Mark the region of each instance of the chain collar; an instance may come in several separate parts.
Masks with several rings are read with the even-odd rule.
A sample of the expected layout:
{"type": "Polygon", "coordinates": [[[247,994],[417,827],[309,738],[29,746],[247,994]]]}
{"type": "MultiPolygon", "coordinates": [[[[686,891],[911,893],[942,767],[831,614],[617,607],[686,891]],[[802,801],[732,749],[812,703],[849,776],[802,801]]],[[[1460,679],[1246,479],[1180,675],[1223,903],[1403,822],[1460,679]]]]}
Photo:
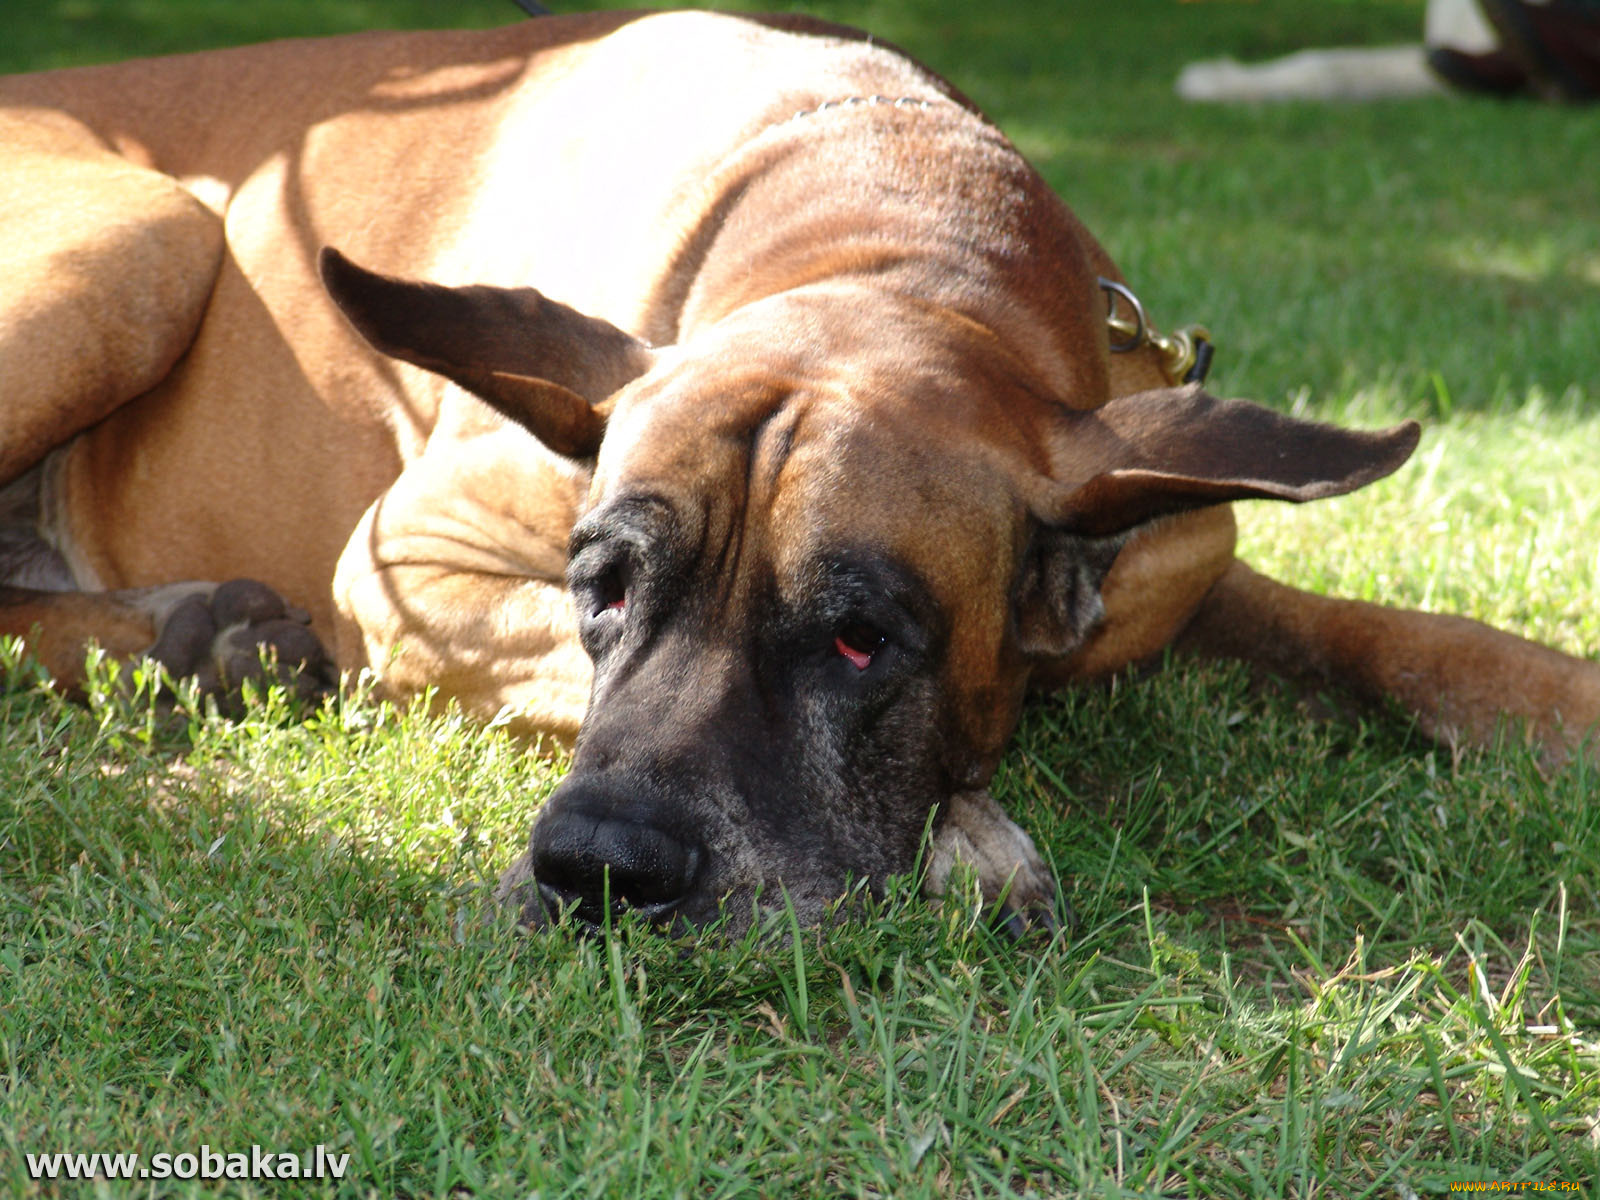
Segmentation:
{"type": "Polygon", "coordinates": [[[831,110],[869,106],[889,106],[894,108],[927,110],[936,107],[939,102],[923,97],[891,97],[876,94],[867,96],[853,96],[835,100],[825,101],[812,108],[797,111],[778,125],[783,125],[831,110]]]}
{"type": "Polygon", "coordinates": [[[1101,277],[1096,282],[1106,294],[1108,303],[1107,324],[1112,335],[1110,350],[1114,353],[1128,353],[1147,345],[1153,346],[1162,356],[1162,367],[1171,384],[1203,382],[1209,371],[1214,353],[1210,332],[1200,324],[1184,326],[1167,335],[1160,334],[1148,321],[1142,304],[1130,288],[1116,281],[1101,277]],[[1119,301],[1129,309],[1127,316],[1119,312],[1119,301]]]}

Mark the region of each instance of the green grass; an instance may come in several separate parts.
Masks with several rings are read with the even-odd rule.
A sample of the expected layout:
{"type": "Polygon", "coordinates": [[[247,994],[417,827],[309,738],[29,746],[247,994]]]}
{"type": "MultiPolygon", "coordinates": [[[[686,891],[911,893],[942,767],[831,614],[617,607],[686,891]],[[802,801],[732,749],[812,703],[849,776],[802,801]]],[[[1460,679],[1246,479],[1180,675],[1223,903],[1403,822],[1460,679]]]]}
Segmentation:
{"type": "MultiPolygon", "coordinates": [[[[858,921],[781,940],[672,944],[634,930],[610,942],[514,936],[479,921],[484,887],[511,856],[560,769],[495,731],[353,701],[301,722],[268,705],[243,721],[165,728],[135,703],[69,707],[17,674],[0,699],[0,1192],[29,1195],[25,1152],[297,1150],[320,1142],[353,1158],[344,1184],[151,1184],[137,1194],[676,1196],[1428,1196],[1459,1180],[1579,1181],[1593,1189],[1600,1164],[1600,807],[1592,769],[1546,777],[1519,746],[1451,758],[1388,716],[1328,724],[1228,669],[1195,667],[1033,704],[995,786],[1060,869],[1083,923],[1078,933],[1013,945],[991,936],[971,901],[935,907],[897,891],[858,921]]],[[[1415,461],[1394,479],[1334,503],[1243,511],[1245,555],[1303,586],[1477,615],[1590,657],[1600,648],[1600,177],[1585,168],[1600,140],[1600,113],[1432,100],[1354,107],[1189,108],[1171,98],[1170,81],[1187,58],[1414,37],[1420,6],[1383,0],[1088,4],[879,0],[812,9],[869,26],[933,63],[984,104],[1108,244],[1160,322],[1207,321],[1219,339],[1218,389],[1365,425],[1418,415],[1430,428],[1415,461]]],[[[0,66],[18,69],[274,36],[445,20],[444,6],[397,0],[250,5],[66,1],[5,7],[0,66]]],[[[506,0],[449,5],[448,20],[482,24],[516,17],[506,0]]]]}

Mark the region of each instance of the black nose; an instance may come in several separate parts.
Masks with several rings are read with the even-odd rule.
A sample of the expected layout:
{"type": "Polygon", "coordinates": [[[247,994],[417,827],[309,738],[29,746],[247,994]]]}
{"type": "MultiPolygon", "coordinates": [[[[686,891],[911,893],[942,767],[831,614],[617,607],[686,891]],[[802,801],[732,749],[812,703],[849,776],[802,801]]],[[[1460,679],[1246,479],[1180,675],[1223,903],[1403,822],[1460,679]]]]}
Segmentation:
{"type": "Polygon", "coordinates": [[[531,841],[532,863],[539,892],[552,913],[576,906],[576,918],[592,926],[604,923],[608,900],[613,917],[630,908],[648,918],[661,918],[671,913],[690,892],[702,859],[700,848],[647,820],[623,811],[597,812],[587,804],[562,804],[559,797],[552,797],[552,807],[536,825],[531,841]]]}

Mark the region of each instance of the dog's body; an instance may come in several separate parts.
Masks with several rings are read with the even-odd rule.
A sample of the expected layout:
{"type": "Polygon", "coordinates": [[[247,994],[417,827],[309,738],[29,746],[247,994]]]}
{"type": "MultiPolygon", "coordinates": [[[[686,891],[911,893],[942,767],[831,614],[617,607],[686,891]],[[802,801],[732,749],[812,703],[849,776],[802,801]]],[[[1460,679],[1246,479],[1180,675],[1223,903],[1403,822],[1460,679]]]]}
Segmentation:
{"type": "Polygon", "coordinates": [[[888,48],[799,19],[614,14],[539,20],[492,32],[364,35],[0,80],[0,185],[8,222],[0,311],[0,632],[17,632],[69,687],[86,639],[202,672],[236,624],[285,649],[281,608],[265,600],[243,618],[196,582],[255,577],[304,608],[341,668],[374,667],[395,695],[435,686],[470,711],[571,740],[589,712],[572,772],[507,887],[529,909],[576,901],[593,917],[604,887],[651,912],[703,920],[722,899],[781,881],[810,916],[855,876],[876,880],[911,863],[930,808],[939,807],[933,876],[962,856],[1020,906],[1047,901],[1051,886],[1029,844],[984,792],[1028,684],[1099,677],[1173,644],[1240,656],[1405,703],[1440,737],[1487,737],[1503,712],[1524,718],[1555,755],[1600,718],[1600,669],[1473,623],[1311,597],[1265,580],[1233,560],[1232,497],[1308,499],[1350,489],[1399,466],[1416,434],[1348,435],[1166,385],[1155,351],[1110,355],[1098,277],[1117,275],[1106,255],[998,133],[946,84],[888,48]],[[546,293],[423,287],[418,278],[546,293]]]}

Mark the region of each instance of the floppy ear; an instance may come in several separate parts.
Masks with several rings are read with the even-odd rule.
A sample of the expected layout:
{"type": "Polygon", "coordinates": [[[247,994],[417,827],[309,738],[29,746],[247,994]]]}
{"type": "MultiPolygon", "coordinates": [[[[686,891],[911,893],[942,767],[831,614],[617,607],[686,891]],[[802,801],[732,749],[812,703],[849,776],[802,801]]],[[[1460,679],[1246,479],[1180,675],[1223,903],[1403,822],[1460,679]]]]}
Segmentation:
{"type": "Polygon", "coordinates": [[[585,315],[530,288],[450,287],[384,276],[359,267],[333,248],[325,246],[319,257],[319,273],[329,294],[357,331],[380,352],[443,374],[530,430],[554,451],[576,457],[593,457],[603,435],[610,396],[651,367],[655,354],[644,343],[603,320],[585,315]]]}
{"type": "Polygon", "coordinates": [[[1383,431],[1363,432],[1297,419],[1246,401],[1217,399],[1194,386],[1145,392],[1113,400],[1102,408],[1070,417],[1064,442],[1080,483],[1033,479],[1024,489],[1024,500],[1040,523],[1024,562],[1017,593],[1018,646],[1028,655],[1067,654],[1088,635],[1103,614],[1098,590],[1130,531],[1156,518],[1237,499],[1262,498],[1301,502],[1345,494],[1392,473],[1412,454],[1421,432],[1412,420],[1383,431]]]}

